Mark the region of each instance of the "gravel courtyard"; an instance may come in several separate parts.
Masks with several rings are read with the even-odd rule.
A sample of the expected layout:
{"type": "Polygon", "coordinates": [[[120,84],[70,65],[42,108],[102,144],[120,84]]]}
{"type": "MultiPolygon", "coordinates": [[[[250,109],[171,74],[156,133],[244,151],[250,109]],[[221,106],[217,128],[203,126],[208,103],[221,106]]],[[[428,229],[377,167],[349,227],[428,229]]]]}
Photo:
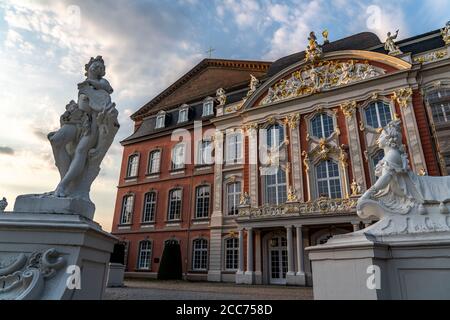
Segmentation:
{"type": "Polygon", "coordinates": [[[108,300],[280,300],[284,299],[303,300],[309,300],[313,298],[312,288],[276,286],[268,286],[256,285],[252,286],[223,283],[196,282],[178,281],[137,280],[126,280],[124,288],[107,288],[106,293],[104,298],[108,300]]]}

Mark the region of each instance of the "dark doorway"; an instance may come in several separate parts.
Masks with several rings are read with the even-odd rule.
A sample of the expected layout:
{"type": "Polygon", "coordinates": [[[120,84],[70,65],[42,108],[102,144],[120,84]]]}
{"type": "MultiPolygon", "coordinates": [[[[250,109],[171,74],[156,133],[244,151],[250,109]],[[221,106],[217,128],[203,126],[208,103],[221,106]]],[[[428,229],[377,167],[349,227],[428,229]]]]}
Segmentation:
{"type": "Polygon", "coordinates": [[[181,250],[179,242],[176,240],[167,240],[165,243],[160,265],[158,273],[158,279],[163,280],[182,280],[182,265],[181,250]]]}

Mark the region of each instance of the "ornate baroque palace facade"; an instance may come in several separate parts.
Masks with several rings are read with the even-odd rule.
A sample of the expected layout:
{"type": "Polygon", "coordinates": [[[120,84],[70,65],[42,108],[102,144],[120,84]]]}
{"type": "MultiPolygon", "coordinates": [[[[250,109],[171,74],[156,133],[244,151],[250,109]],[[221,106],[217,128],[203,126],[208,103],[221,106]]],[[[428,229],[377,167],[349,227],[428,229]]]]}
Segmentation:
{"type": "Polygon", "coordinates": [[[423,175],[447,175],[450,168],[450,38],[448,25],[441,29],[394,43],[394,36],[389,36],[384,43],[374,34],[365,32],[332,42],[325,39],[321,45],[312,32],[307,50],[270,62],[205,59],[130,117],[135,123],[135,132],[123,141],[124,151],[112,231],[126,246],[126,265],[129,276],[156,277],[165,245],[169,241],[177,241],[180,245],[183,276],[188,279],[257,284],[311,285],[311,268],[305,248],[325,242],[334,235],[359,230],[375,221],[358,219],[355,209],[358,197],[376,181],[375,166],[384,154],[375,144],[381,128],[394,119],[401,120],[405,145],[412,170],[423,175]]]}

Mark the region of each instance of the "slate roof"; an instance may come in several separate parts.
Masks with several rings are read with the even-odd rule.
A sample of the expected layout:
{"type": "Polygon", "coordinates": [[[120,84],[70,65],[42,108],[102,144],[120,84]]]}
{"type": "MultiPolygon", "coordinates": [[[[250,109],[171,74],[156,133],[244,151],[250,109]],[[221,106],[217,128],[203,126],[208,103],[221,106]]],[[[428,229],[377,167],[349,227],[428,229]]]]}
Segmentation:
{"type": "MultiPolygon", "coordinates": [[[[243,66],[247,63],[254,67],[258,64],[263,64],[267,71],[266,75],[259,78],[262,82],[275,75],[282,70],[299,61],[305,59],[305,50],[279,59],[272,63],[267,62],[211,59],[205,59],[160,94],[131,116],[132,119],[148,111],[165,97],[169,95],[189,80],[196,74],[208,66],[215,65],[229,66],[234,64],[243,66]]],[[[196,103],[191,101],[190,110],[189,121],[181,124],[177,124],[178,118],[178,109],[167,110],[167,120],[165,128],[161,129],[154,129],[156,117],[151,117],[144,119],[140,127],[130,136],[121,142],[124,144],[133,143],[145,138],[150,135],[156,134],[193,124],[194,120],[204,120],[208,121],[209,118],[202,118],[203,106],[203,102],[199,99],[196,103]]],[[[345,50],[365,50],[383,53],[387,53],[384,48],[384,43],[381,42],[376,34],[369,32],[363,32],[325,44],[322,48],[325,53],[329,52],[345,50]]],[[[402,51],[406,53],[416,54],[446,46],[445,45],[439,29],[430,32],[412,37],[396,42],[402,51]]],[[[241,83],[227,89],[227,103],[232,103],[240,101],[246,94],[249,83],[241,83]]]]}

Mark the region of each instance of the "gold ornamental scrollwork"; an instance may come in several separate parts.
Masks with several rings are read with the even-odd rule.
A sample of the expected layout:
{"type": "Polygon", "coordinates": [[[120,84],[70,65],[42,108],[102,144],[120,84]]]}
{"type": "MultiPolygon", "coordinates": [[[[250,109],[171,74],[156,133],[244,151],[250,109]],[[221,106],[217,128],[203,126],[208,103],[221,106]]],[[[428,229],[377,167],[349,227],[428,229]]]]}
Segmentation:
{"type": "Polygon", "coordinates": [[[347,118],[351,118],[354,114],[357,108],[357,102],[355,101],[348,101],[344,103],[340,106],[340,107],[343,113],[347,118]]]}
{"type": "Polygon", "coordinates": [[[394,92],[392,96],[392,100],[396,101],[399,105],[399,106],[403,108],[407,108],[409,105],[410,99],[413,93],[412,89],[409,87],[405,88],[402,88],[395,91],[394,92]]]}

